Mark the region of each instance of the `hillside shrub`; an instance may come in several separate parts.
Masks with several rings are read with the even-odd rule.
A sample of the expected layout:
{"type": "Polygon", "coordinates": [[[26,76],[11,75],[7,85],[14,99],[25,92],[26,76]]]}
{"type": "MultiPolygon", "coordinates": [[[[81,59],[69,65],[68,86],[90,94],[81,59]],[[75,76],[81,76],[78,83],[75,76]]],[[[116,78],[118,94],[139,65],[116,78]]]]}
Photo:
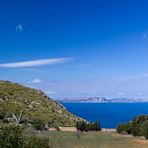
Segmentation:
{"type": "Polygon", "coordinates": [[[8,124],[9,123],[8,119],[4,119],[2,120],[4,124],[8,124]]]}
{"type": "Polygon", "coordinates": [[[132,121],[126,124],[122,124],[118,125],[117,130],[117,132],[122,134],[123,133],[132,134],[134,136],[144,136],[147,140],[148,138],[148,116],[146,115],[141,115],[136,117],[132,120],[132,121]]]}
{"type": "Polygon", "coordinates": [[[143,136],[147,139],[148,139],[148,120],[146,121],[144,121],[140,128],[141,134],[143,136]]]}
{"type": "Polygon", "coordinates": [[[134,136],[142,136],[140,130],[140,128],[141,124],[132,124],[132,129],[131,134],[134,136]]]}
{"type": "Polygon", "coordinates": [[[22,127],[13,125],[6,125],[0,128],[0,148],[49,148],[49,139],[47,138],[42,137],[42,138],[34,136],[25,137],[23,134],[23,130],[24,130],[22,127]]]}
{"type": "Polygon", "coordinates": [[[0,111],[0,120],[3,120],[5,116],[5,113],[2,111],[0,111]]]}
{"type": "Polygon", "coordinates": [[[26,148],[49,148],[49,139],[47,138],[31,137],[30,136],[28,140],[27,138],[26,148]]]}
{"type": "Polygon", "coordinates": [[[144,115],[140,115],[136,117],[132,120],[132,122],[131,127],[132,125],[132,131],[131,132],[133,136],[142,136],[142,134],[140,128],[144,122],[148,120],[148,116],[144,115]]]}
{"type": "Polygon", "coordinates": [[[45,125],[42,121],[38,120],[34,120],[32,123],[32,124],[34,128],[34,129],[39,130],[41,131],[46,129],[45,126],[45,125]]]}
{"type": "Polygon", "coordinates": [[[121,134],[126,134],[124,133],[128,134],[131,134],[132,126],[131,128],[131,123],[126,123],[128,124],[122,124],[118,125],[117,130],[117,132],[121,134]]]}
{"type": "Polygon", "coordinates": [[[6,125],[8,126],[3,126],[0,130],[0,147],[3,148],[23,148],[25,145],[22,134],[22,128],[18,126],[10,125],[6,125]]]}
{"type": "Polygon", "coordinates": [[[100,123],[101,122],[90,122],[80,121],[76,123],[76,128],[81,131],[97,131],[101,130],[100,123]]]}

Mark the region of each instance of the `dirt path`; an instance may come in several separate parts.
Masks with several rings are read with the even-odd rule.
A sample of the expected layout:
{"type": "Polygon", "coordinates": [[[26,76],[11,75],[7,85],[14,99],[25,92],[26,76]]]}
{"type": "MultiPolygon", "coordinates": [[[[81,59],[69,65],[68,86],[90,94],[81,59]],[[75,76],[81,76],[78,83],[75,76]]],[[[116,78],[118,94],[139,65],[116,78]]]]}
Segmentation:
{"type": "Polygon", "coordinates": [[[75,127],[60,127],[58,128],[62,131],[75,132],[77,131],[77,128],[75,127]]]}
{"type": "MultiPolygon", "coordinates": [[[[60,127],[58,128],[62,131],[75,132],[77,131],[77,128],[75,127],[60,127]]],[[[116,129],[114,129],[102,128],[101,132],[116,132],[116,129]]],[[[52,131],[57,130],[54,128],[50,128],[47,130],[52,131]]]]}
{"type": "MultiPolygon", "coordinates": [[[[66,131],[73,132],[77,131],[77,128],[75,127],[59,127],[61,131],[66,131]]],[[[101,132],[116,132],[116,129],[114,129],[102,128],[101,132]]]]}
{"type": "Polygon", "coordinates": [[[101,131],[104,132],[116,132],[116,129],[106,128],[102,128],[101,131]]]}

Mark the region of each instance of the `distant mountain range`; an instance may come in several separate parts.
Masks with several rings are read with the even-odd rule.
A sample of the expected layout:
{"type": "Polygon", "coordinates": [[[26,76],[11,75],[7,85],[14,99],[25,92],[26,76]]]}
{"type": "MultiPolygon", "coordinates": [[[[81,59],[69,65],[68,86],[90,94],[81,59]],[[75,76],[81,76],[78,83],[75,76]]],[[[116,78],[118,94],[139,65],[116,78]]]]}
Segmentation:
{"type": "Polygon", "coordinates": [[[84,97],[80,98],[64,98],[57,100],[58,102],[65,103],[127,103],[142,102],[148,102],[148,100],[141,99],[125,98],[115,98],[109,99],[102,97],[84,97]]]}

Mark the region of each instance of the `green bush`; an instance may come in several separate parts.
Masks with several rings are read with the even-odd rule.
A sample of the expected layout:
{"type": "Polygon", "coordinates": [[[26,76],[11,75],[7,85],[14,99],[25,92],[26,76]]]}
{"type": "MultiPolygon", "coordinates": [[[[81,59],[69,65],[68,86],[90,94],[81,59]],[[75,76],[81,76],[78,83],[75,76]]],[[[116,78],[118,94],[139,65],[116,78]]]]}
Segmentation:
{"type": "Polygon", "coordinates": [[[3,148],[23,148],[25,144],[24,143],[23,137],[22,134],[22,128],[18,126],[10,125],[9,125],[2,127],[0,130],[0,147],[3,148]]]}
{"type": "Polygon", "coordinates": [[[144,115],[140,115],[136,117],[132,120],[132,122],[131,127],[132,125],[132,131],[131,132],[133,136],[142,136],[142,134],[140,128],[144,122],[148,120],[148,116],[144,115]]]}
{"type": "Polygon", "coordinates": [[[32,123],[33,127],[37,130],[41,130],[40,131],[47,129],[45,127],[45,125],[42,121],[36,120],[35,119],[32,123]]]}
{"type": "Polygon", "coordinates": [[[3,120],[5,116],[5,113],[2,111],[0,111],[0,120],[3,120]]]}
{"type": "Polygon", "coordinates": [[[133,124],[132,122],[132,129],[131,134],[134,136],[141,136],[140,128],[141,124],[133,124]]]}
{"type": "Polygon", "coordinates": [[[123,134],[128,133],[126,134],[131,134],[132,131],[130,130],[132,130],[131,123],[126,123],[128,124],[122,124],[118,125],[117,130],[117,132],[123,134]]]}
{"type": "Polygon", "coordinates": [[[33,137],[29,137],[29,139],[28,139],[26,144],[26,148],[49,148],[49,142],[48,138],[43,138],[33,137]]]}
{"type": "Polygon", "coordinates": [[[0,148],[49,148],[49,140],[46,138],[32,137],[29,136],[27,139],[23,134],[23,128],[19,127],[21,126],[10,125],[6,125],[1,128],[0,129],[0,148]]]}
{"type": "Polygon", "coordinates": [[[97,131],[101,130],[100,126],[100,122],[90,122],[80,121],[76,123],[76,127],[78,130],[85,131],[97,131]]]}
{"type": "Polygon", "coordinates": [[[144,121],[140,128],[141,135],[145,137],[147,140],[148,138],[148,120],[146,121],[144,121]]]}
{"type": "Polygon", "coordinates": [[[76,123],[76,128],[81,131],[85,131],[86,127],[86,124],[88,124],[84,121],[80,121],[76,123]]]}
{"type": "Polygon", "coordinates": [[[118,133],[123,133],[132,134],[134,136],[144,136],[147,140],[148,138],[148,116],[146,115],[142,115],[135,117],[132,121],[127,124],[122,124],[118,125],[117,130],[118,133]]]}
{"type": "Polygon", "coordinates": [[[4,119],[2,120],[4,124],[8,124],[9,123],[8,119],[4,119]]]}

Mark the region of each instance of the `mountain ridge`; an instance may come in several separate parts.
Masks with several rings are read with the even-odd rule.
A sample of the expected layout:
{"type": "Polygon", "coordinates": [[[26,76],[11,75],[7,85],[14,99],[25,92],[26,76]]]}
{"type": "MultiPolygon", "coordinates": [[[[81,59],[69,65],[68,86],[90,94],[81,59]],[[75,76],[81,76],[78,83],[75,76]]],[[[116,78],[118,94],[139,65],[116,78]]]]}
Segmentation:
{"type": "Polygon", "coordinates": [[[125,98],[114,98],[110,99],[103,97],[84,97],[80,98],[63,98],[55,101],[57,101],[63,103],[128,103],[143,102],[148,102],[147,100],[141,99],[125,98]]]}

